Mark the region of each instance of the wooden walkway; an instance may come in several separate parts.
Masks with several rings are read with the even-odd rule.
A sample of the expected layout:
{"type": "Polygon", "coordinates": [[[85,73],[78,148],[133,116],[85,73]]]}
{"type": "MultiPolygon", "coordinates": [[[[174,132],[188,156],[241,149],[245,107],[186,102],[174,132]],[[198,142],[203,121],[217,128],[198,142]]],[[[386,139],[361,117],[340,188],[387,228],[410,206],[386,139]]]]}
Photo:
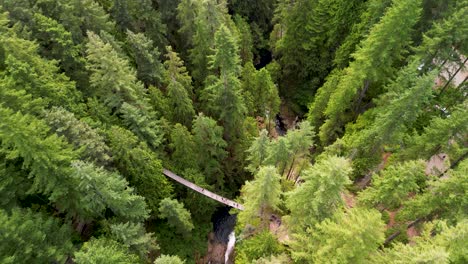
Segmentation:
{"type": "Polygon", "coordinates": [[[240,204],[229,199],[223,197],[205,189],[189,181],[188,181],[172,172],[166,169],[163,169],[163,174],[170,178],[187,187],[191,189],[212,199],[229,206],[240,210],[244,210],[244,206],[240,204]]]}

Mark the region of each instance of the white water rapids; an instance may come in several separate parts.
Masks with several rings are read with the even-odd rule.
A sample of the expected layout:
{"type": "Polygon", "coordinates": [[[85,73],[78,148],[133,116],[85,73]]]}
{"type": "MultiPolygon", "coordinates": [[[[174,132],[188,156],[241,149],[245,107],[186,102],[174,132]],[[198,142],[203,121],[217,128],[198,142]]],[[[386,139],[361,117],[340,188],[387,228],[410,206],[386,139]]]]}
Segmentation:
{"type": "Polygon", "coordinates": [[[229,238],[226,251],[225,254],[225,264],[227,264],[229,259],[229,256],[232,252],[233,251],[236,239],[235,238],[235,232],[233,231],[229,234],[229,238]]]}

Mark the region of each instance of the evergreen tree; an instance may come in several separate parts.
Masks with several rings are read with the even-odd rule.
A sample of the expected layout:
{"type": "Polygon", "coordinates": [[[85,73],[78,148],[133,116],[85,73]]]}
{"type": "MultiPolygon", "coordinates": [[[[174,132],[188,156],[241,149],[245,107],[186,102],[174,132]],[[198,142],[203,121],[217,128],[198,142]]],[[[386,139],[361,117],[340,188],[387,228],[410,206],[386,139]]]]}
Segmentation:
{"type": "Polygon", "coordinates": [[[167,179],[162,173],[162,168],[161,161],[157,159],[156,155],[143,142],[139,142],[137,137],[129,131],[119,127],[112,127],[108,134],[109,141],[115,166],[121,173],[136,189],[137,193],[145,197],[147,203],[153,214],[157,214],[158,202],[171,194],[172,188],[167,179]]]}
{"type": "Polygon", "coordinates": [[[144,141],[154,150],[158,149],[161,144],[163,140],[163,132],[161,128],[161,121],[156,119],[152,112],[147,112],[125,102],[121,105],[121,110],[123,122],[132,132],[140,138],[140,140],[144,141]]]}
{"type": "Polygon", "coordinates": [[[74,261],[78,264],[97,263],[113,263],[132,264],[138,262],[138,257],[128,252],[126,248],[122,245],[115,241],[111,239],[105,238],[94,238],[89,241],[84,243],[83,247],[79,251],[75,253],[74,261]]]}
{"type": "MultiPolygon", "coordinates": [[[[2,33],[0,37],[0,44],[3,55],[0,63],[2,70],[0,74],[1,81],[3,88],[9,90],[9,93],[17,97],[21,94],[30,94],[32,100],[38,102],[37,100],[44,101],[44,104],[58,106],[62,106],[69,110],[77,110],[76,104],[80,101],[81,95],[76,89],[75,85],[69,79],[65,74],[61,73],[55,62],[44,59],[38,55],[38,45],[31,41],[19,38],[11,29],[6,29],[5,33],[2,33]]],[[[6,20],[2,25],[6,25],[6,20]]],[[[26,107],[25,111],[29,111],[26,107]]]]}
{"type": "Polygon", "coordinates": [[[191,78],[185,68],[182,60],[178,56],[176,52],[172,51],[172,48],[168,45],[167,50],[165,66],[166,68],[165,81],[167,84],[167,88],[168,105],[171,110],[171,120],[185,125],[186,126],[190,126],[192,119],[195,114],[191,99],[193,96],[191,78]]]}
{"type": "Polygon", "coordinates": [[[267,150],[267,155],[266,162],[268,165],[272,165],[277,168],[280,175],[284,175],[286,169],[289,161],[289,159],[292,155],[288,139],[285,137],[280,137],[276,140],[271,142],[270,146],[267,150]]]}
{"type": "Polygon", "coordinates": [[[411,40],[411,34],[412,28],[418,20],[421,10],[421,0],[416,0],[408,1],[394,0],[392,6],[386,12],[378,24],[372,27],[367,38],[361,42],[361,46],[353,55],[355,59],[344,71],[336,88],[331,95],[325,113],[328,119],[320,129],[320,138],[323,145],[327,145],[333,142],[336,137],[342,134],[342,127],[349,121],[353,119],[347,112],[351,112],[354,116],[361,111],[363,98],[377,83],[385,83],[393,74],[395,65],[407,51],[408,46],[411,40]],[[394,34],[394,28],[400,28],[399,34],[394,34]]]}
{"type": "Polygon", "coordinates": [[[252,143],[250,147],[247,151],[248,155],[247,159],[250,163],[246,170],[248,170],[253,173],[257,172],[259,168],[263,165],[265,160],[267,156],[267,149],[269,148],[270,142],[268,135],[268,133],[264,128],[260,133],[260,134],[252,143]]]}
{"type": "Polygon", "coordinates": [[[433,118],[421,134],[416,133],[406,138],[405,142],[406,148],[402,150],[397,154],[400,159],[414,159],[418,158],[429,159],[431,156],[441,152],[445,153],[449,152],[452,153],[454,152],[464,153],[466,149],[463,145],[463,137],[459,131],[463,131],[468,123],[468,115],[466,103],[464,103],[455,108],[451,114],[445,118],[437,116],[433,118]],[[451,141],[454,143],[446,144],[451,141]]]}
{"type": "Polygon", "coordinates": [[[77,119],[75,115],[62,108],[53,108],[45,112],[44,119],[49,126],[60,136],[64,136],[73,147],[81,153],[81,157],[85,160],[96,163],[98,165],[103,166],[108,165],[112,159],[110,155],[110,149],[104,142],[104,137],[86,123],[77,119]]]}
{"type": "MultiPolygon", "coordinates": [[[[291,180],[293,176],[294,169],[298,169],[295,166],[302,160],[307,158],[309,155],[309,150],[313,145],[313,138],[314,134],[313,129],[308,122],[303,122],[299,124],[299,129],[295,129],[288,132],[286,136],[288,144],[289,151],[287,152],[289,153],[286,178],[291,180]]],[[[300,170],[296,170],[296,176],[300,174],[300,170]]]]}
{"type": "Polygon", "coordinates": [[[205,176],[208,184],[214,184],[214,182],[219,189],[223,184],[223,176],[222,163],[227,155],[225,149],[227,145],[222,137],[223,133],[223,128],[217,125],[215,120],[212,119],[199,114],[193,122],[193,131],[196,149],[204,151],[198,153],[197,158],[198,165],[202,172],[205,176]]]}
{"type": "Polygon", "coordinates": [[[127,31],[127,41],[129,45],[130,50],[130,54],[132,58],[136,65],[137,71],[137,75],[138,79],[142,81],[146,86],[153,85],[157,85],[161,84],[163,75],[163,68],[162,64],[159,60],[160,54],[159,50],[153,46],[153,41],[149,39],[142,33],[134,33],[128,30],[127,31]]]}
{"type": "MultiPolygon", "coordinates": [[[[212,49],[218,47],[215,43],[215,34],[223,23],[228,23],[228,13],[226,0],[221,0],[217,1],[211,0],[207,0],[193,5],[194,8],[197,7],[196,11],[196,16],[194,21],[187,20],[187,23],[193,23],[194,29],[192,37],[193,47],[190,51],[191,72],[198,86],[204,83],[207,76],[210,75],[210,66],[208,57],[213,54],[212,49]]],[[[184,20],[183,25],[186,23],[184,20]]]]}
{"type": "Polygon", "coordinates": [[[284,1],[283,5],[277,6],[285,11],[276,11],[283,14],[279,21],[286,29],[284,34],[276,44],[277,53],[280,57],[279,62],[283,66],[282,87],[282,94],[293,99],[302,106],[309,102],[313,93],[322,82],[330,70],[333,56],[336,49],[347,34],[351,25],[356,19],[360,12],[361,1],[334,0],[330,1],[308,0],[302,0],[298,1],[284,1]]]}
{"type": "Polygon", "coordinates": [[[408,195],[412,192],[416,192],[422,187],[418,186],[424,183],[426,177],[424,173],[425,165],[424,161],[409,161],[404,163],[388,167],[379,174],[373,177],[372,186],[367,188],[359,195],[359,199],[366,204],[375,205],[382,205],[386,208],[392,209],[399,207],[404,200],[408,199],[408,195]]]}
{"type": "Polygon", "coordinates": [[[327,263],[331,261],[338,263],[362,263],[372,255],[384,240],[384,225],[380,218],[380,214],[377,211],[358,208],[353,208],[346,212],[337,212],[333,219],[327,219],[299,235],[294,236],[295,240],[292,245],[292,256],[295,261],[300,261],[310,263],[327,263]]]}
{"type": "Polygon", "coordinates": [[[280,102],[278,91],[276,86],[271,79],[271,76],[266,68],[263,68],[257,72],[255,78],[254,90],[252,92],[253,97],[253,101],[255,105],[256,110],[256,114],[260,116],[266,116],[264,117],[273,116],[279,112],[280,102]]]}
{"type": "Polygon", "coordinates": [[[316,224],[332,216],[335,211],[343,205],[341,194],[346,186],[351,183],[348,177],[352,169],[348,160],[334,156],[321,160],[302,174],[301,178],[304,182],[290,193],[287,200],[287,208],[291,211],[290,220],[294,227],[302,230],[313,227],[316,224]]]}
{"type": "Polygon", "coordinates": [[[176,200],[168,198],[166,198],[161,201],[159,209],[161,219],[162,218],[166,218],[169,224],[175,228],[177,233],[187,235],[193,230],[194,226],[192,222],[190,212],[184,208],[184,205],[176,200]]]}
{"type": "Polygon", "coordinates": [[[193,168],[198,168],[196,151],[194,138],[187,129],[186,127],[180,124],[176,124],[173,128],[171,132],[170,138],[170,142],[169,146],[172,151],[171,157],[173,166],[176,170],[174,171],[181,172],[186,169],[193,168]]]}
{"type": "Polygon", "coordinates": [[[145,227],[140,223],[125,222],[127,223],[116,223],[110,225],[111,237],[116,241],[126,246],[129,251],[137,254],[143,260],[147,260],[149,253],[153,250],[157,249],[156,240],[152,237],[153,233],[146,233],[145,227]]]}
{"type": "Polygon", "coordinates": [[[268,166],[264,167],[260,167],[253,181],[247,181],[241,191],[245,209],[238,214],[240,224],[244,226],[248,224],[258,227],[262,230],[266,229],[268,227],[269,219],[269,214],[279,209],[279,206],[281,202],[280,197],[281,193],[280,176],[273,166],[268,166]]]}
{"type": "Polygon", "coordinates": [[[182,261],[178,256],[160,255],[154,262],[154,264],[184,264],[185,262],[186,261],[182,261]]]}
{"type": "Polygon", "coordinates": [[[405,202],[401,215],[401,219],[414,220],[423,217],[434,218],[432,217],[443,218],[452,222],[459,221],[467,217],[466,209],[468,205],[468,202],[465,196],[468,181],[466,176],[468,171],[468,161],[465,160],[460,163],[456,169],[450,170],[447,173],[448,176],[440,179],[435,179],[428,182],[427,190],[423,193],[417,195],[412,199],[405,202]]]}
{"type": "Polygon", "coordinates": [[[103,42],[100,37],[90,31],[88,34],[89,41],[87,45],[87,69],[91,72],[90,79],[91,87],[95,89],[94,94],[108,106],[111,110],[116,111],[122,106],[123,102],[135,103],[139,100],[138,95],[142,93],[143,88],[141,83],[137,82],[135,73],[130,67],[128,61],[120,57],[110,44],[103,42]]]}
{"type": "Polygon", "coordinates": [[[205,100],[208,101],[209,107],[214,116],[218,117],[220,122],[225,129],[224,134],[225,139],[231,143],[234,139],[239,137],[241,133],[242,125],[246,111],[240,91],[240,82],[238,78],[240,67],[240,61],[238,53],[238,48],[236,42],[228,28],[222,25],[215,35],[215,44],[214,55],[210,56],[210,61],[212,69],[219,71],[219,77],[215,80],[213,84],[205,88],[205,100]]]}
{"type": "Polygon", "coordinates": [[[5,263],[47,263],[56,261],[61,262],[65,261],[68,255],[72,253],[73,247],[71,241],[71,231],[67,224],[62,225],[59,220],[53,218],[41,213],[36,213],[29,210],[24,210],[16,208],[9,213],[0,209],[0,229],[2,234],[0,237],[0,262],[5,263]]]}

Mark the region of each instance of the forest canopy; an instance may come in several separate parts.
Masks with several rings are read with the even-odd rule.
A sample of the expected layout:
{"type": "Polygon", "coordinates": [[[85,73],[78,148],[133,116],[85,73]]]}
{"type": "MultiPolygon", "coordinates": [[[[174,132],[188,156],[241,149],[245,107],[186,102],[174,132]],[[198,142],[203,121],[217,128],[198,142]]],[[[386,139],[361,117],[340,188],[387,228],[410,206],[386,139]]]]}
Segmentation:
{"type": "Polygon", "coordinates": [[[468,85],[468,0],[137,0],[0,0],[0,263],[346,263],[468,263],[468,85]],[[167,169],[197,187],[190,189],[165,176],[167,169]],[[235,201],[239,206],[231,209],[211,198],[216,194],[222,202],[235,201]],[[231,220],[220,223],[217,219],[220,214],[231,220]]]}

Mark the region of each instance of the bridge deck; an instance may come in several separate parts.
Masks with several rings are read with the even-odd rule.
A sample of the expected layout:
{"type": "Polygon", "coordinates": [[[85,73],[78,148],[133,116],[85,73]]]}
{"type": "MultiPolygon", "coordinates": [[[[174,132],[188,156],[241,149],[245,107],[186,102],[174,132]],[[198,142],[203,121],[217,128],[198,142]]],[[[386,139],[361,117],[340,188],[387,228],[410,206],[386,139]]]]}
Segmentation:
{"type": "Polygon", "coordinates": [[[244,210],[244,206],[243,205],[226,198],[223,197],[205,189],[189,181],[188,181],[172,172],[166,169],[163,169],[163,174],[170,178],[191,189],[212,199],[224,204],[240,210],[244,210]]]}

